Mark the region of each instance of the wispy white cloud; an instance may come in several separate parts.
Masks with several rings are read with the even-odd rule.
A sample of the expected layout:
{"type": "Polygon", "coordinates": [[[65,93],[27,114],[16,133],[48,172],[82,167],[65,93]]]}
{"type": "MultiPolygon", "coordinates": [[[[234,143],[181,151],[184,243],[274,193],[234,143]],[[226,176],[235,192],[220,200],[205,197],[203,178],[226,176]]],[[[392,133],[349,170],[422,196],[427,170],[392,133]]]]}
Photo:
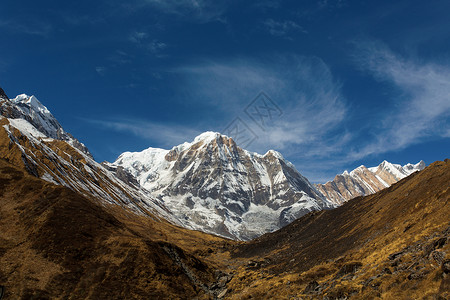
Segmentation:
{"type": "Polygon", "coordinates": [[[308,33],[304,28],[297,23],[293,21],[289,20],[280,21],[276,21],[272,19],[266,19],[268,20],[264,21],[264,25],[270,34],[274,36],[289,38],[292,38],[291,35],[299,33],[308,33]]]}
{"type": "Polygon", "coordinates": [[[97,66],[96,68],[95,66],[95,70],[100,76],[104,76],[106,72],[106,67],[101,66],[97,66]]]}
{"type": "Polygon", "coordinates": [[[161,52],[167,48],[167,44],[158,40],[155,39],[151,41],[148,46],[149,50],[154,54],[161,56],[161,52]]]}
{"type": "Polygon", "coordinates": [[[194,138],[196,136],[202,132],[185,126],[174,124],[164,124],[148,121],[123,118],[118,118],[114,120],[111,120],[83,119],[83,121],[103,127],[126,133],[130,133],[142,139],[145,139],[169,149],[176,145],[180,144],[194,138]]]}
{"type": "Polygon", "coordinates": [[[239,59],[223,62],[207,62],[175,70],[184,75],[185,81],[184,94],[189,94],[191,98],[215,109],[222,111],[224,122],[231,122],[234,117],[241,117],[252,129],[258,136],[257,141],[250,145],[251,149],[260,152],[273,148],[282,150],[286,153],[297,150],[300,145],[318,145],[322,139],[326,137],[334,127],[344,120],[346,113],[346,107],[345,100],[340,91],[340,84],[335,80],[326,64],[318,58],[287,55],[265,60],[239,59]],[[282,110],[282,116],[273,118],[269,125],[261,129],[244,111],[260,91],[264,91],[270,98],[282,110]]]}
{"type": "Polygon", "coordinates": [[[14,20],[0,20],[0,28],[3,28],[10,32],[15,33],[30,35],[37,36],[45,38],[49,37],[53,31],[52,25],[43,21],[32,19],[28,19],[27,22],[23,22],[14,20]]]}
{"type": "Polygon", "coordinates": [[[382,43],[375,41],[361,41],[357,43],[358,49],[355,57],[359,66],[373,74],[378,80],[392,83],[402,93],[393,100],[394,104],[390,111],[386,111],[384,115],[373,128],[377,132],[375,140],[351,153],[351,158],[362,158],[372,154],[378,154],[401,149],[420,142],[424,139],[446,137],[450,128],[450,66],[444,63],[440,64],[425,62],[412,58],[407,59],[395,53],[382,43]]]}
{"type": "Polygon", "coordinates": [[[335,80],[326,64],[318,58],[287,55],[265,60],[239,59],[217,62],[206,62],[170,70],[165,76],[175,75],[181,80],[176,92],[189,100],[192,107],[199,107],[203,112],[207,106],[208,113],[200,114],[195,127],[188,128],[180,124],[163,124],[120,118],[113,121],[90,121],[111,129],[130,132],[139,137],[165,144],[170,147],[193,138],[202,131],[211,130],[223,132],[236,116],[245,122],[259,138],[249,146],[250,150],[262,153],[275,148],[287,155],[304,151],[309,157],[327,155],[331,152],[339,151],[342,144],[341,133],[332,131],[345,119],[347,107],[340,91],[340,84],[335,80]],[[246,112],[246,109],[261,91],[264,91],[281,111],[281,115],[277,113],[262,129],[246,112]],[[326,143],[329,147],[327,151],[319,151],[326,143]]]}
{"type": "Polygon", "coordinates": [[[150,39],[150,37],[148,33],[143,31],[135,31],[130,34],[128,39],[133,43],[145,48],[145,49],[150,51],[150,52],[158,57],[164,57],[167,56],[161,53],[161,52],[167,48],[167,44],[159,40],[155,39],[150,39]]]}
{"type": "Polygon", "coordinates": [[[132,62],[133,58],[131,55],[121,50],[115,50],[107,59],[110,61],[116,66],[127,64],[132,62]]]}
{"type": "Polygon", "coordinates": [[[319,58],[290,55],[254,58],[245,57],[232,59],[197,62],[163,72],[166,79],[176,75],[177,83],[175,94],[187,99],[192,107],[207,108],[208,114],[200,114],[196,128],[188,128],[180,124],[163,124],[125,119],[110,121],[94,121],[100,125],[120,131],[130,132],[138,136],[170,147],[191,139],[204,130],[222,131],[237,116],[246,123],[259,138],[249,146],[249,150],[263,153],[269,149],[280,150],[288,159],[292,159],[299,169],[315,181],[324,181],[330,179],[330,169],[336,170],[363,158],[401,149],[429,138],[449,137],[450,96],[450,67],[444,64],[429,63],[413,59],[404,59],[380,42],[358,42],[355,58],[358,65],[381,81],[389,82],[397,90],[391,104],[378,114],[382,117],[364,120],[364,127],[371,133],[363,138],[348,112],[348,102],[342,94],[341,84],[332,74],[329,67],[319,58]],[[262,129],[246,114],[245,109],[262,90],[282,110],[282,115],[275,117],[269,125],[262,129]],[[215,116],[208,119],[208,115],[215,116]]]}
{"type": "Polygon", "coordinates": [[[135,31],[130,34],[129,39],[131,42],[139,44],[143,42],[148,36],[148,33],[139,31],[135,31]]]}

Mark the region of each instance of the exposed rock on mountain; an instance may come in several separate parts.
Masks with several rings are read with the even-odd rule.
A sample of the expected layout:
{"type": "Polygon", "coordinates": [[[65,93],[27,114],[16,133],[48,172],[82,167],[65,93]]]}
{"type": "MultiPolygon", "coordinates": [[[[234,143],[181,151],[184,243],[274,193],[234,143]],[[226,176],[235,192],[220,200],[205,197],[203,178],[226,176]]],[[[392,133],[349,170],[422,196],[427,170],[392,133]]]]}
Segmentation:
{"type": "Polygon", "coordinates": [[[415,165],[409,164],[403,166],[383,161],[378,167],[367,168],[363,165],[350,172],[345,171],[344,173],[336,176],[333,181],[330,181],[324,184],[316,184],[315,186],[322,194],[327,199],[338,205],[358,196],[369,195],[388,187],[393,184],[415,172],[425,168],[425,163],[421,161],[415,165]]]}
{"type": "Polygon", "coordinates": [[[8,96],[6,94],[2,88],[0,86],[0,100],[9,100],[8,96]]]}
{"type": "Polygon", "coordinates": [[[212,132],[206,132],[197,137],[192,143],[185,143],[170,150],[150,148],[138,153],[125,152],[112,165],[123,167],[137,178],[140,184],[163,202],[177,217],[193,228],[233,238],[250,239],[267,232],[273,231],[288,224],[297,218],[311,211],[331,208],[334,206],[319,194],[307,179],[300,174],[291,163],[285,160],[280,153],[271,150],[264,155],[249,152],[237,146],[231,138],[212,132]]]}

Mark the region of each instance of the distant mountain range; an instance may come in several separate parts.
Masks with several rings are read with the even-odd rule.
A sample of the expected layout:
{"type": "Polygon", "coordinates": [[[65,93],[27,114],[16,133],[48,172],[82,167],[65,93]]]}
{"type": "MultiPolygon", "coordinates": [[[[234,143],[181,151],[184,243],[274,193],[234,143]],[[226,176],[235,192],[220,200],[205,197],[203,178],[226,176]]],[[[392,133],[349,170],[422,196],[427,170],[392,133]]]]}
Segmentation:
{"type": "Polygon", "coordinates": [[[87,147],[65,131],[46,107],[34,96],[20,95],[10,100],[2,90],[0,109],[2,126],[0,130],[2,151],[2,158],[23,165],[28,172],[47,181],[66,186],[85,195],[91,195],[99,199],[124,206],[142,214],[151,213],[177,225],[240,240],[248,240],[283,227],[300,217],[312,211],[335,208],[351,198],[376,192],[425,167],[423,162],[413,165],[400,166],[384,162],[375,168],[360,167],[350,172],[339,175],[330,183],[313,185],[288,161],[278,152],[271,150],[262,155],[242,149],[229,137],[213,132],[205,132],[192,141],[174,147],[170,150],[151,148],[136,153],[124,152],[114,163],[104,162],[100,164],[95,162],[87,147]]]}
{"type": "Polygon", "coordinates": [[[416,164],[407,164],[403,166],[384,161],[376,167],[368,168],[362,165],[350,172],[346,171],[344,173],[337,175],[333,180],[323,184],[316,184],[315,186],[325,198],[329,200],[336,205],[340,205],[349,200],[358,196],[363,196],[372,194],[390,186],[393,184],[415,172],[422,170],[426,167],[425,163],[421,161],[416,164]]]}

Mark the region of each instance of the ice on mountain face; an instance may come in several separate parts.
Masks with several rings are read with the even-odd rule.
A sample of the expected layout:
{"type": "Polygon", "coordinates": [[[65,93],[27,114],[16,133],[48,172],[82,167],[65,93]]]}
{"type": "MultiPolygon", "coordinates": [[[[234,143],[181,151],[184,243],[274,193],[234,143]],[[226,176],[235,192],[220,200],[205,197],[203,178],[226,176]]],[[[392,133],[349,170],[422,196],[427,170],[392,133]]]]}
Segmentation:
{"type": "Polygon", "coordinates": [[[385,171],[389,173],[393,176],[398,180],[402,179],[408,176],[417,171],[419,171],[425,168],[425,162],[421,161],[414,165],[409,163],[403,166],[402,166],[398,164],[393,164],[386,161],[383,161],[378,167],[372,168],[370,169],[374,173],[381,172],[385,171]]]}
{"type": "Polygon", "coordinates": [[[201,141],[205,143],[209,143],[214,140],[222,136],[223,137],[228,138],[227,136],[221,135],[221,134],[217,132],[207,131],[197,136],[194,140],[192,144],[193,144],[197,143],[201,141]]]}
{"type": "Polygon", "coordinates": [[[8,119],[10,123],[10,125],[14,127],[20,131],[23,134],[29,137],[31,136],[35,138],[46,138],[46,137],[43,133],[39,131],[32,125],[27,121],[23,119],[8,119]]]}
{"type": "Polygon", "coordinates": [[[29,96],[25,94],[22,94],[11,100],[11,102],[15,104],[15,106],[24,116],[28,117],[35,127],[40,129],[46,135],[53,138],[57,138],[58,132],[63,130],[61,126],[46,107],[39,102],[35,96],[29,96]]]}
{"type": "Polygon", "coordinates": [[[14,103],[17,104],[22,103],[20,104],[25,104],[29,106],[35,111],[37,111],[46,116],[54,119],[53,115],[50,112],[45,106],[41,104],[41,103],[34,95],[30,96],[29,96],[25,94],[21,94],[16,97],[16,98],[10,100],[14,103]]]}
{"type": "Polygon", "coordinates": [[[409,163],[405,165],[402,167],[404,171],[407,175],[409,175],[417,171],[423,170],[426,166],[425,162],[421,160],[421,161],[415,164],[411,164],[409,163]]]}
{"type": "Polygon", "coordinates": [[[276,151],[269,151],[264,155],[253,153],[237,147],[232,139],[215,132],[206,132],[196,137],[192,142],[187,142],[168,150],[151,148],[135,153],[128,152],[121,154],[113,164],[124,168],[136,176],[141,185],[165,203],[166,207],[189,227],[237,239],[248,239],[277,229],[309,211],[332,207],[298,171],[276,151]]]}

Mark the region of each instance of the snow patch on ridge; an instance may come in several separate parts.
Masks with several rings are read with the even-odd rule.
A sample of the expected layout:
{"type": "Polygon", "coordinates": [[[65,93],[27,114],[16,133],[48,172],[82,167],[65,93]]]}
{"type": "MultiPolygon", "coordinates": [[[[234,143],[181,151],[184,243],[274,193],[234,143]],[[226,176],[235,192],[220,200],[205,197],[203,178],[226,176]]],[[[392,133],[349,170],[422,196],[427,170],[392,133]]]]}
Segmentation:
{"type": "Polygon", "coordinates": [[[44,138],[46,137],[43,133],[39,131],[31,124],[27,121],[23,119],[8,119],[9,122],[11,126],[17,129],[23,134],[30,138],[30,137],[37,138],[44,138]]]}

